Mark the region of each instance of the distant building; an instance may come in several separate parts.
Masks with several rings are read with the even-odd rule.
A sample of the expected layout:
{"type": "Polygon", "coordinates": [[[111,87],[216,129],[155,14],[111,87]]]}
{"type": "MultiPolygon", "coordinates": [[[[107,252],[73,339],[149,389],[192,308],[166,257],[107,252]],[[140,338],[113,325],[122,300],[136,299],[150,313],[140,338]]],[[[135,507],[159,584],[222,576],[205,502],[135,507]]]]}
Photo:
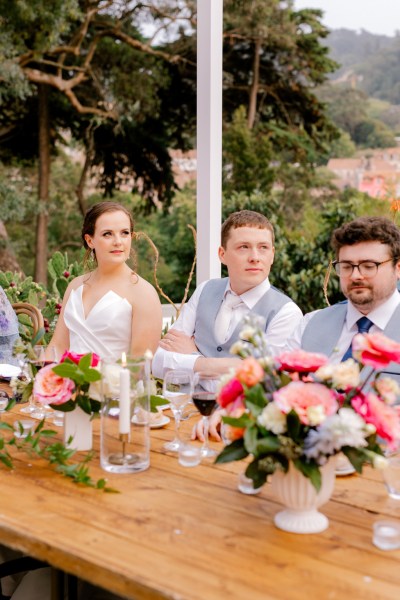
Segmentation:
{"type": "Polygon", "coordinates": [[[363,156],[356,158],[333,158],[328,161],[327,168],[335,174],[334,184],[341,189],[352,187],[373,197],[383,199],[388,198],[400,197],[400,147],[370,150],[363,156]]]}

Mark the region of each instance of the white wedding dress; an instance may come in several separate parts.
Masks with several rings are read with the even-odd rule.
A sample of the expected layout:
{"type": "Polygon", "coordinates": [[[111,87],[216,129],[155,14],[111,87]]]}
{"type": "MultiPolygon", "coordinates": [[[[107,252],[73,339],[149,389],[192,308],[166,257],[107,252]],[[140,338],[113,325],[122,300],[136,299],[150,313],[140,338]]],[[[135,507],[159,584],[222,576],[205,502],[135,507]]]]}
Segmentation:
{"type": "Polygon", "coordinates": [[[96,352],[102,359],[114,361],[120,359],[123,351],[129,355],[131,339],[132,305],[126,300],[110,289],[93,307],[87,316],[85,316],[82,298],[83,284],[75,290],[72,290],[66,305],[64,313],[64,320],[70,335],[70,350],[79,353],[96,352]]]}

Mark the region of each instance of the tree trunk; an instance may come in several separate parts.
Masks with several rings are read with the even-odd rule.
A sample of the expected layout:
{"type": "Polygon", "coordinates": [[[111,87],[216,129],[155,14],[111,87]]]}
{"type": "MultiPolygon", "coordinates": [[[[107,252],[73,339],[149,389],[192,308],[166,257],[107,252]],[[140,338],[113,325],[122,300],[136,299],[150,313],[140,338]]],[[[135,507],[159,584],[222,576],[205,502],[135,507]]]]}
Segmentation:
{"type": "Polygon", "coordinates": [[[253,70],[253,77],[250,89],[249,96],[248,124],[249,129],[253,129],[257,112],[257,102],[259,83],[259,79],[261,40],[257,39],[255,43],[254,51],[253,70]]]}
{"type": "Polygon", "coordinates": [[[7,232],[4,223],[0,219],[0,270],[2,271],[21,272],[21,269],[15,256],[9,244],[9,240],[7,232]]]}
{"type": "Polygon", "coordinates": [[[39,108],[38,112],[39,126],[39,186],[38,195],[39,209],[37,218],[36,233],[35,279],[39,283],[47,284],[47,256],[48,234],[48,211],[50,168],[50,128],[48,98],[48,87],[43,84],[38,84],[38,90],[39,108]]]}

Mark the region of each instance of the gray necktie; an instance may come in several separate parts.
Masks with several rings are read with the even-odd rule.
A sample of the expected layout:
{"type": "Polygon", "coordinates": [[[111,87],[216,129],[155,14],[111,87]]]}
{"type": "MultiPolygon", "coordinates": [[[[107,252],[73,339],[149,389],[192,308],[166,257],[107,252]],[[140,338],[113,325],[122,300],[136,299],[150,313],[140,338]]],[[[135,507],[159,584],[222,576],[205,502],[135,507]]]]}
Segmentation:
{"type": "Polygon", "coordinates": [[[214,328],[215,337],[218,343],[223,343],[227,340],[231,322],[233,316],[233,312],[242,302],[241,298],[231,292],[227,292],[225,298],[217,315],[215,323],[215,330],[214,328]]]}
{"type": "MultiPolygon", "coordinates": [[[[358,332],[363,334],[368,332],[373,323],[371,320],[364,316],[359,319],[356,323],[357,324],[358,332]]],[[[341,361],[342,362],[343,362],[352,357],[352,347],[353,339],[349,347],[343,357],[341,361]]]]}

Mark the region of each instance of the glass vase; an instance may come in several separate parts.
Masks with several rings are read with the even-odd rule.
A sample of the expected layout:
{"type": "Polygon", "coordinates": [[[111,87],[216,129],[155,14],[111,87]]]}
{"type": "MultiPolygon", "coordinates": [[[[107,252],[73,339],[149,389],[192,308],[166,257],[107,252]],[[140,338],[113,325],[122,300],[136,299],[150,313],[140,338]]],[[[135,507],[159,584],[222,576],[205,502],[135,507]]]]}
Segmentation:
{"type": "Polygon", "coordinates": [[[150,464],[150,366],[149,361],[141,361],[127,360],[125,364],[109,363],[103,362],[101,387],[102,391],[100,463],[104,470],[115,473],[133,473],[142,471],[148,468],[150,464]]]}

